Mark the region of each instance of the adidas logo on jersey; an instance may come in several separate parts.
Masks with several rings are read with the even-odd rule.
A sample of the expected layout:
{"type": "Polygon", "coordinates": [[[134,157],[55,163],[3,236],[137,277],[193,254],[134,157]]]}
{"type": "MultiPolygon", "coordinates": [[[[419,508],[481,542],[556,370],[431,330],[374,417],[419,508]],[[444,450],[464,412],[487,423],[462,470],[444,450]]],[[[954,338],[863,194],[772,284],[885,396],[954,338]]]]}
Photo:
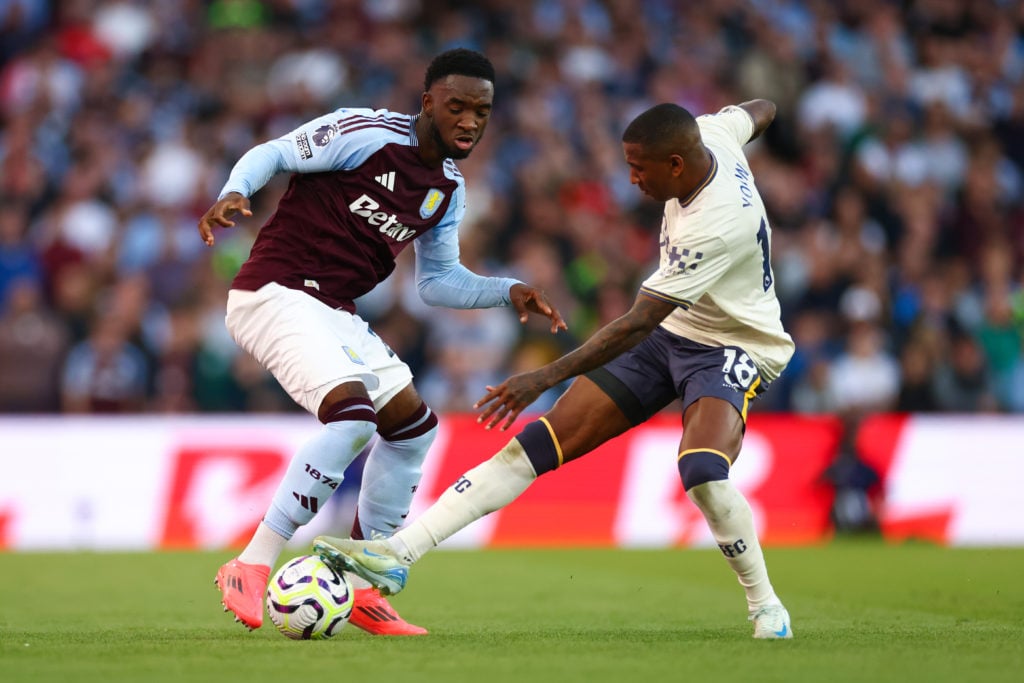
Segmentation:
{"type": "Polygon", "coordinates": [[[394,191],[395,176],[395,172],[391,171],[374,177],[375,181],[390,191],[394,191]]]}

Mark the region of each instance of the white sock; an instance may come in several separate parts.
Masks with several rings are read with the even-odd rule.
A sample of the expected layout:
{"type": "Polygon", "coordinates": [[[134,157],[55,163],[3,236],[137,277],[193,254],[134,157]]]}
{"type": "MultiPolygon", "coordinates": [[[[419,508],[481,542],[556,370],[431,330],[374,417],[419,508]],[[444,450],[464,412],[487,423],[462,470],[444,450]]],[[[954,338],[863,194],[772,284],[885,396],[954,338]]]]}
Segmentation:
{"type": "Polygon", "coordinates": [[[381,438],[377,440],[369,453],[363,473],[358,502],[358,522],[363,539],[372,539],[390,536],[405,523],[413,497],[422,475],[422,464],[436,434],[436,427],[423,434],[409,439],[390,441],[381,438]]]}
{"type": "Polygon", "coordinates": [[[525,452],[516,439],[512,439],[504,448],[491,458],[467,472],[441,495],[437,501],[413,522],[393,536],[388,542],[402,561],[410,565],[448,537],[480,518],[509,504],[531,485],[537,476],[525,452]]]}
{"type": "Polygon", "coordinates": [[[261,564],[273,567],[289,539],[276,532],[262,521],[258,526],[250,542],[238,557],[239,561],[249,564],[261,564]]]}
{"type": "Polygon", "coordinates": [[[768,604],[780,604],[769,579],[762,550],[757,537],[750,506],[744,497],[729,480],[707,482],[692,488],[686,493],[702,512],[716,541],[736,575],[746,594],[748,610],[752,612],[768,604]]]}
{"type": "Polygon", "coordinates": [[[274,565],[285,543],[271,542],[260,532],[265,527],[287,542],[299,527],[309,522],[341,484],[345,470],[358,455],[375,432],[376,424],[363,420],[342,420],[324,425],[319,433],[303,445],[293,457],[256,534],[243,552],[246,557],[260,557],[260,564],[274,565]]]}

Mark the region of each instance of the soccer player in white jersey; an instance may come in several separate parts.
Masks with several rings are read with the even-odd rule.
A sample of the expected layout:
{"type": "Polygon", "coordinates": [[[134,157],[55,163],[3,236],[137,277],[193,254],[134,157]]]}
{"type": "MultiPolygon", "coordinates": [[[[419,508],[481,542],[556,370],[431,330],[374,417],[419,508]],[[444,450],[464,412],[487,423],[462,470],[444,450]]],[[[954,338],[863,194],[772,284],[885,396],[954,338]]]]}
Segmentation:
{"type": "MultiPolygon", "coordinates": [[[[392,273],[397,255],[410,244],[415,244],[417,288],[426,303],[457,308],[513,306],[523,322],[531,311],[550,317],[552,333],[567,326],[541,292],[513,279],[481,277],[467,270],[459,261],[458,227],[465,213],[465,183],[453,160],[467,157],[483,135],[492,110],[494,68],[483,54],[461,48],[439,54],[426,69],[421,111],[416,116],[381,110],[343,108],[314,120],[280,138],[252,148],[235,165],[219,197],[199,222],[199,233],[208,246],[214,244],[213,228],[233,226],[233,214],[251,215],[248,198],[279,171],[294,174],[273,215],[260,230],[249,257],[230,286],[226,324],[235,341],[269,370],[297,403],[321,420],[321,431],[294,456],[256,532],[241,554],[221,567],[215,579],[225,607],[250,629],[262,626],[264,595],[270,570],[294,532],[313,518],[342,481],[346,469],[377,432],[366,462],[352,534],[355,538],[386,538],[403,524],[421,475],[422,462],[436,434],[438,420],[415,391],[410,370],[356,313],[355,301],[392,273]]],[[[404,621],[374,588],[357,584],[351,623],[371,633],[383,635],[421,635],[427,630],[404,621]]]]}
{"type": "Polygon", "coordinates": [[[770,264],[771,232],[742,145],[757,137],[775,117],[774,103],[756,99],[696,119],[685,109],[673,104],[656,105],[633,120],[621,136],[632,183],[653,199],[665,202],[659,269],[644,282],[631,310],[598,331],[579,348],[540,369],[514,376],[491,388],[476,406],[484,406],[479,421],[505,429],[544,391],[569,377],[580,376],[547,414],[530,423],[495,456],[465,473],[434,505],[388,541],[369,542],[318,536],[313,547],[326,561],[357,573],[390,594],[404,588],[410,565],[450,535],[479,518],[510,503],[539,476],[589,452],[606,441],[647,420],[677,397],[682,400],[684,429],[678,452],[678,470],[689,499],[700,509],[724,556],[743,588],[755,638],[792,638],[791,618],[771,585],[748,502],[729,480],[729,471],[740,453],[749,402],[783,371],[795,347],[783,327],[770,264]]]}

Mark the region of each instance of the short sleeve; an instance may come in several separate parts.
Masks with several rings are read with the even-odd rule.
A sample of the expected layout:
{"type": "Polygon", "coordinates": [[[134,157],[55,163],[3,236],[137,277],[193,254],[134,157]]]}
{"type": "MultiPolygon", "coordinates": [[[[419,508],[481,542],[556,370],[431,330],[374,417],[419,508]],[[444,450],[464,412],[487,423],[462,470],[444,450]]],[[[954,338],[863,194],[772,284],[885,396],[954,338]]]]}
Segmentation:
{"type": "Polygon", "coordinates": [[[701,116],[698,120],[701,124],[702,129],[706,126],[712,126],[720,129],[727,133],[729,137],[742,146],[749,142],[755,131],[755,125],[750,113],[737,105],[728,105],[715,114],[701,116]]]}
{"type": "Polygon", "coordinates": [[[295,167],[287,169],[305,173],[351,169],[357,167],[388,141],[407,139],[408,134],[403,135],[391,130],[382,133],[383,127],[375,124],[383,120],[387,112],[365,109],[340,109],[305,123],[279,139],[288,143],[295,167]]]}

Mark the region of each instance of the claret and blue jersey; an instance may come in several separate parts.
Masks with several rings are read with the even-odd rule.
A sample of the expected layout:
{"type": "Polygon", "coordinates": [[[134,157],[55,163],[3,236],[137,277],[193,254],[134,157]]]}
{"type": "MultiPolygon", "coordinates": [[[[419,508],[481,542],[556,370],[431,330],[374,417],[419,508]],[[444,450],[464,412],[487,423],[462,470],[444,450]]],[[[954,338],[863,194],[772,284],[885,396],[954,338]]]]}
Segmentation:
{"type": "Polygon", "coordinates": [[[381,110],[343,108],[311,121],[284,136],[253,148],[238,161],[220,195],[234,191],[249,197],[278,172],[293,172],[289,185],[274,214],[261,229],[247,261],[237,275],[231,287],[254,291],[270,281],[304,291],[332,307],[355,312],[354,300],[371,290],[394,271],[397,254],[416,241],[418,282],[427,302],[462,308],[507,303],[508,289],[516,281],[476,276],[459,264],[458,227],[465,213],[465,187],[463,177],[451,158],[434,168],[420,160],[413,116],[381,110]]]}

